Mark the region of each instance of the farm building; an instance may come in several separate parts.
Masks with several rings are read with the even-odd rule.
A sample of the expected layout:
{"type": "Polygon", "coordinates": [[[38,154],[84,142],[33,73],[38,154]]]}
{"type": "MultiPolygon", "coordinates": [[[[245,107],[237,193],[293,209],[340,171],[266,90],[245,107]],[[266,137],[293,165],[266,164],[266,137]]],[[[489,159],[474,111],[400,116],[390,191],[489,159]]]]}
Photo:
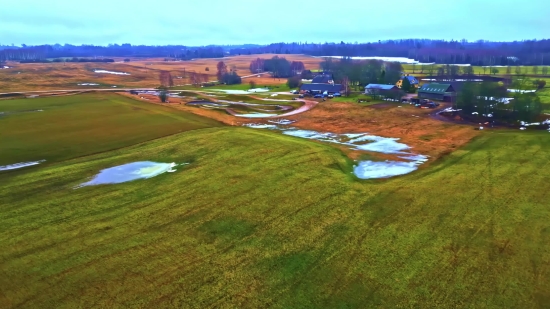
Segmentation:
{"type": "Polygon", "coordinates": [[[327,92],[328,94],[332,94],[337,93],[342,91],[342,85],[340,84],[333,84],[317,83],[314,83],[310,84],[302,84],[300,88],[300,92],[303,93],[307,92],[315,94],[316,93],[322,93],[327,92]]]}
{"type": "Polygon", "coordinates": [[[421,87],[418,91],[418,97],[421,99],[427,99],[434,100],[451,102],[455,101],[456,96],[456,92],[454,88],[451,84],[442,84],[432,83],[430,84],[426,84],[421,87]]]}
{"type": "Polygon", "coordinates": [[[406,77],[409,80],[410,84],[416,88],[420,87],[419,86],[419,82],[418,79],[413,76],[406,75],[408,76],[403,76],[398,82],[397,80],[396,86],[399,88],[403,87],[402,86],[403,81],[406,77]]]}
{"type": "Polygon", "coordinates": [[[331,75],[325,74],[321,74],[323,75],[318,75],[313,78],[312,83],[319,84],[319,83],[324,84],[332,84],[334,83],[333,78],[331,75]]]}

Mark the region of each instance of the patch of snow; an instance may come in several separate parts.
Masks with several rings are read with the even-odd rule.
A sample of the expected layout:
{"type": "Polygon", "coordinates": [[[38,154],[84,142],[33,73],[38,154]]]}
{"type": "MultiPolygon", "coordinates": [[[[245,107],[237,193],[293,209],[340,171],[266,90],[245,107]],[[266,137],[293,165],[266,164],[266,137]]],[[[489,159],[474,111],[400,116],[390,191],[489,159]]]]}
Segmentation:
{"type": "Polygon", "coordinates": [[[296,122],[296,121],[285,119],[280,119],[278,120],[268,120],[268,122],[276,124],[285,125],[289,125],[296,122]]]}
{"type": "Polygon", "coordinates": [[[277,116],[277,114],[258,113],[257,113],[249,113],[245,114],[236,114],[233,116],[248,118],[263,118],[277,116]]]}
{"type": "Polygon", "coordinates": [[[507,89],[508,92],[519,93],[532,93],[537,91],[535,90],[527,90],[511,89],[507,89]]]}
{"type": "Polygon", "coordinates": [[[526,130],[526,128],[524,127],[520,127],[520,130],[526,130]]]}
{"type": "Polygon", "coordinates": [[[138,162],[130,163],[102,170],[91,180],[78,186],[80,187],[104,184],[116,184],[141,179],[146,179],[154,177],[167,172],[176,172],[173,168],[178,165],[175,163],[160,163],[148,161],[138,162]]]}
{"type": "Polygon", "coordinates": [[[94,70],[95,73],[103,74],[107,74],[122,75],[132,75],[129,73],[123,72],[119,72],[103,70],[94,70]]]}
{"type": "Polygon", "coordinates": [[[482,79],[451,79],[443,78],[441,79],[422,79],[422,81],[448,81],[465,82],[481,82],[484,80],[482,79]]]}
{"type": "Polygon", "coordinates": [[[37,161],[27,162],[17,163],[13,164],[4,166],[0,166],[0,171],[4,171],[18,169],[30,166],[38,165],[39,164],[45,162],[45,160],[41,160],[37,161]]]}
{"type": "Polygon", "coordinates": [[[100,84],[94,83],[81,83],[76,85],[83,86],[97,86],[100,84]]]}
{"type": "Polygon", "coordinates": [[[256,129],[277,129],[278,127],[277,125],[271,124],[258,124],[248,123],[250,124],[246,124],[242,125],[244,126],[256,129]]]}

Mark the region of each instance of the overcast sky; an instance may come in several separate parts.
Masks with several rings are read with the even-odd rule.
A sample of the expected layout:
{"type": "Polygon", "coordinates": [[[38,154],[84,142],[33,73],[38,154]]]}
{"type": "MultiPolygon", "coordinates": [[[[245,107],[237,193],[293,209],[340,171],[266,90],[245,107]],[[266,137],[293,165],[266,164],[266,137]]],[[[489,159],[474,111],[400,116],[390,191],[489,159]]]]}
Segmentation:
{"type": "Polygon", "coordinates": [[[390,39],[410,38],[488,40],[500,41],[550,38],[550,9],[545,0],[490,0],[408,1],[396,0],[390,1],[362,0],[335,1],[319,0],[279,0],[270,2],[257,0],[189,0],[168,1],[102,0],[85,1],[63,0],[12,0],[0,10],[0,44],[50,44],[59,43],[104,45],[111,43],[151,44],[155,45],[176,44],[188,45],[229,44],[288,42],[368,42],[390,39]]]}

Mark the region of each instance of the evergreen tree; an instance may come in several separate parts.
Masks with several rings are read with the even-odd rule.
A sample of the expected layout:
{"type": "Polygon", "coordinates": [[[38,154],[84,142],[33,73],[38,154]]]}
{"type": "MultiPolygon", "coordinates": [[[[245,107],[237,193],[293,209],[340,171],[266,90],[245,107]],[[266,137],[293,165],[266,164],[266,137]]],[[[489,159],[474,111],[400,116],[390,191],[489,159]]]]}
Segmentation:
{"type": "Polygon", "coordinates": [[[407,93],[411,92],[411,88],[412,86],[408,78],[407,77],[403,77],[403,79],[401,89],[406,93],[407,93]]]}

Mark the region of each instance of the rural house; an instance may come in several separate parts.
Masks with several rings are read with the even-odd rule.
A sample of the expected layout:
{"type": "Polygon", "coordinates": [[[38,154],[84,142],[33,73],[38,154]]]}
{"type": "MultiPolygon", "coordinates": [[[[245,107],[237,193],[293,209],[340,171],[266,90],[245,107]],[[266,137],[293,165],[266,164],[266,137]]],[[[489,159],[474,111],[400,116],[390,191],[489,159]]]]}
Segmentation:
{"type": "Polygon", "coordinates": [[[313,78],[312,83],[317,84],[334,84],[334,81],[332,76],[327,74],[321,74],[323,75],[318,75],[313,78]]]}
{"type": "Polygon", "coordinates": [[[338,93],[342,91],[342,86],[343,85],[339,84],[313,83],[311,84],[302,84],[300,88],[300,93],[303,93],[308,92],[313,94],[326,92],[330,94],[338,93]]]}
{"type": "Polygon", "coordinates": [[[410,84],[416,88],[420,87],[419,86],[419,82],[418,79],[417,79],[413,76],[412,76],[406,75],[408,76],[404,76],[399,80],[397,81],[396,86],[399,88],[403,87],[402,86],[403,81],[406,77],[409,80],[410,84]]]}
{"type": "Polygon", "coordinates": [[[423,99],[436,100],[441,101],[454,102],[456,97],[456,92],[454,88],[451,84],[442,84],[433,83],[429,84],[424,84],[418,91],[418,98],[423,99]]]}

